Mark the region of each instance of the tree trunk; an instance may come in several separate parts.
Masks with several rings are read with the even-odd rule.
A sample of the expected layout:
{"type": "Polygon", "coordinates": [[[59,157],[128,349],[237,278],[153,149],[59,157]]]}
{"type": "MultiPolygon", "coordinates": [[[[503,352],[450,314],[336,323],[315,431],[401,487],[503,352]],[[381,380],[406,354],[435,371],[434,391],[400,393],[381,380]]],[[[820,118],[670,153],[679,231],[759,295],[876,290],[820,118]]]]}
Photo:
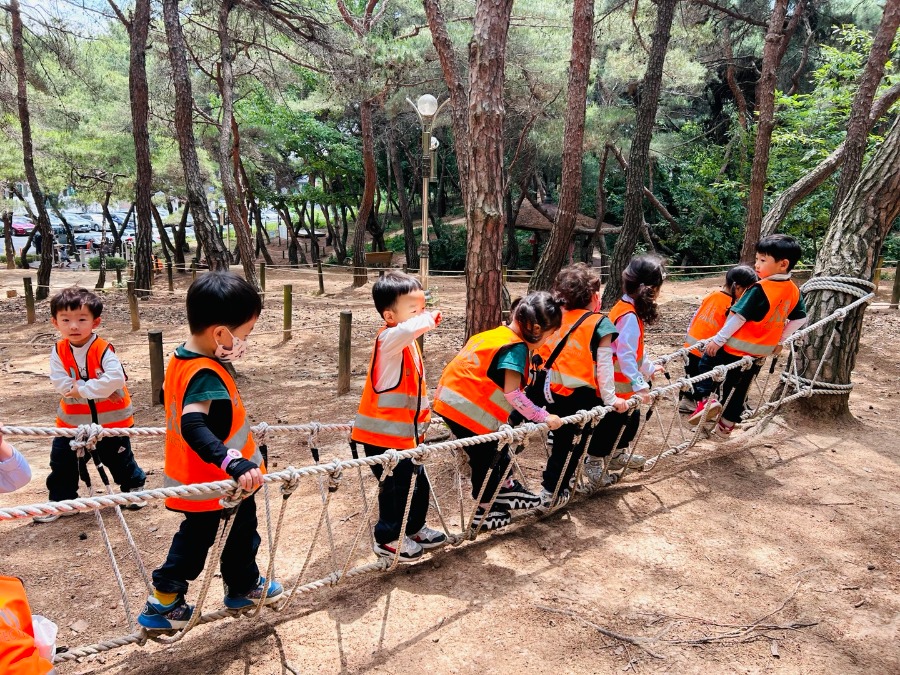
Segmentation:
{"type": "Polygon", "coordinates": [[[468,235],[466,265],[466,339],[472,335],[500,325],[502,316],[502,286],[501,263],[504,222],[503,191],[504,161],[503,126],[505,112],[504,101],[504,74],[506,50],[513,0],[478,0],[475,9],[473,36],[469,45],[469,90],[468,123],[470,158],[468,166],[468,201],[466,205],[468,235]]]}
{"type": "MultiPolygon", "coordinates": [[[[97,290],[104,289],[106,280],[106,256],[103,233],[103,228],[101,225],[101,237],[100,244],[98,248],[99,252],[100,266],[98,278],[95,288],[97,290]]],[[[102,210],[104,217],[104,221],[109,215],[108,205],[111,197],[111,191],[107,189],[102,206],[102,210]]],[[[141,288],[150,288],[150,285],[141,288]]],[[[137,289],[137,281],[135,285],[137,289]]],[[[112,223],[111,218],[109,219],[112,223]]]]}
{"type": "Polygon", "coordinates": [[[365,270],[365,240],[369,216],[373,208],[377,176],[374,149],[374,133],[372,120],[374,101],[370,100],[362,100],[359,104],[363,150],[364,176],[364,187],[356,222],[353,244],[354,287],[363,286],[367,281],[367,276],[365,270]]]}
{"type": "Polygon", "coordinates": [[[174,118],[181,160],[185,176],[187,197],[194,220],[194,229],[199,249],[205,250],[208,267],[212,270],[228,270],[228,252],[208,213],[202,175],[200,170],[192,124],[193,97],[191,84],[186,58],[186,48],[178,11],[178,0],[162,0],[163,13],[173,77],[175,96],[174,118]]]}
{"type": "Polygon", "coordinates": [[[23,43],[23,24],[18,0],[11,0],[8,9],[11,15],[12,33],[12,43],[16,68],[18,113],[22,135],[23,163],[26,176],[37,210],[37,228],[41,233],[44,244],[41,248],[41,255],[37,278],[36,300],[42,300],[48,297],[50,277],[53,259],[52,232],[45,204],[45,199],[35,171],[31,125],[27,94],[27,79],[23,43]]]}
{"type": "MultiPolygon", "coordinates": [[[[450,112],[458,169],[462,202],[468,212],[469,194],[470,151],[469,118],[469,94],[466,89],[441,7],[438,0],[423,0],[428,26],[432,36],[432,41],[440,62],[444,79],[449,91],[450,101],[450,112]]],[[[505,4],[504,0],[499,1],[505,4]]]]}
{"type": "Polygon", "coordinates": [[[171,243],[159,211],[155,205],[151,204],[151,214],[160,236],[161,248],[166,262],[171,264],[173,261],[171,253],[177,254],[175,248],[171,243]]]}
{"type": "Polygon", "coordinates": [[[4,238],[6,261],[6,265],[9,270],[15,269],[15,251],[12,239],[12,223],[13,215],[12,211],[7,210],[2,213],[2,220],[4,228],[4,238]]]}
{"type": "Polygon", "coordinates": [[[183,212],[181,217],[181,221],[174,231],[174,255],[176,267],[185,272],[185,253],[190,253],[190,249],[186,244],[186,234],[187,218],[190,213],[189,204],[185,202],[183,212]]]}
{"type": "MultiPolygon", "coordinates": [[[[883,244],[895,220],[900,214],[900,119],[898,119],[868,165],[863,170],[830,224],[816,262],[814,276],[850,276],[872,281],[883,244]]],[[[798,371],[804,378],[812,378],[821,363],[825,359],[818,381],[841,384],[849,383],[859,346],[864,308],[859,308],[848,314],[843,321],[833,325],[838,332],[832,349],[825,353],[825,348],[831,335],[831,327],[812,333],[799,354],[798,371]]],[[[832,291],[815,291],[807,301],[809,320],[813,323],[854,299],[843,293],[832,291]]],[[[849,414],[849,394],[812,397],[803,401],[803,408],[833,419],[849,414]]]]}
{"type": "Polygon", "coordinates": [[[845,158],[839,183],[836,189],[832,205],[832,219],[836,216],[843,200],[854,185],[861,171],[868,138],[869,120],[870,113],[875,94],[884,74],[886,62],[890,56],[893,42],[900,24],[900,0],[886,0],[880,25],[872,46],[864,69],[859,78],[859,84],[851,108],[845,145],[845,158]]]}
{"type": "Polygon", "coordinates": [[[736,80],[732,40],[730,29],[726,24],[723,31],[723,35],[726,63],[726,82],[734,98],[738,113],[738,122],[742,129],[747,130],[748,124],[748,120],[750,116],[746,99],[736,80]]]}
{"type": "Polygon", "coordinates": [[[218,34],[220,49],[220,71],[218,80],[222,104],[222,114],[219,132],[219,170],[223,193],[232,225],[234,229],[245,278],[255,289],[261,290],[253,255],[253,242],[244,201],[237,180],[237,169],[239,165],[239,140],[237,135],[233,109],[234,101],[234,77],[232,63],[235,56],[232,48],[228,25],[229,16],[234,4],[234,0],[222,0],[218,16],[218,34]]]}
{"type": "MultiPolygon", "coordinates": [[[[593,233],[587,239],[584,249],[584,254],[582,261],[588,264],[592,264],[594,248],[598,238],[605,243],[601,232],[605,217],[607,202],[605,188],[605,177],[607,169],[608,157],[610,150],[609,144],[604,149],[604,151],[599,162],[595,207],[595,225],[593,233]]],[[[601,253],[601,269],[604,263],[603,256],[601,253]]]]}
{"type": "Polygon", "coordinates": [[[775,0],[768,25],[764,44],[760,79],[756,91],[756,101],[758,120],[744,228],[744,237],[740,261],[752,265],[755,258],[755,247],[760,235],[768,165],[775,120],[775,91],[777,83],[777,70],[792,33],[800,14],[804,11],[805,0],[800,0],[795,9],[789,25],[785,30],[785,20],[789,0],[775,0]]]}
{"type": "Polygon", "coordinates": [[[575,232],[582,188],[582,165],[587,91],[593,43],[594,0],[574,0],[571,57],[569,71],[562,165],[562,175],[559,205],[555,223],[548,242],[529,284],[529,290],[549,290],[553,285],[557,275],[564,265],[575,232]]]}
{"type": "Polygon", "coordinates": [[[396,147],[396,141],[392,119],[387,125],[387,142],[388,154],[397,190],[397,204],[403,225],[405,254],[407,267],[412,268],[418,265],[418,244],[416,240],[406,190],[405,181],[399,156],[396,147]]]}
{"type": "Polygon", "coordinates": [[[657,4],[657,19],[650,50],[647,68],[641,87],[641,94],[636,117],[636,126],[628,162],[629,166],[626,176],[626,190],[623,223],[610,263],[610,274],[603,296],[603,307],[611,307],[621,296],[621,275],[631,258],[644,224],[643,208],[644,186],[644,176],[647,170],[650,147],[659,99],[664,62],[670,37],[676,0],[660,0],[657,4]]]}

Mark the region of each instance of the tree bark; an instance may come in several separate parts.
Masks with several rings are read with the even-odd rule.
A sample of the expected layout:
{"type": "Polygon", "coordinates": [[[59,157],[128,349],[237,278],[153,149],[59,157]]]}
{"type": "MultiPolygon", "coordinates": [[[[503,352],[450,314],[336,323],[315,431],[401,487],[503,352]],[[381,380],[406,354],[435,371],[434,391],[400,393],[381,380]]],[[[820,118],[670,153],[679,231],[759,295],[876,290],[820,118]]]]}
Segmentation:
{"type": "Polygon", "coordinates": [[[34,159],[33,143],[29,108],[27,94],[27,80],[23,41],[24,29],[18,0],[11,0],[8,9],[11,15],[12,41],[16,71],[17,87],[17,102],[19,119],[22,135],[23,161],[26,178],[34,200],[37,213],[37,228],[41,233],[43,241],[37,279],[36,300],[42,300],[48,297],[51,268],[53,259],[52,232],[45,204],[45,199],[36,174],[34,159]]]}
{"type": "Polygon", "coordinates": [[[629,157],[629,168],[626,175],[626,191],[623,226],[616,243],[610,263],[610,274],[603,296],[603,307],[611,307],[621,295],[621,275],[630,260],[644,224],[643,210],[644,176],[647,170],[650,146],[660,93],[664,62],[670,37],[676,0],[660,0],[657,4],[657,17],[656,26],[652,39],[646,74],[643,79],[636,120],[636,126],[629,157]]]}
{"type": "Polygon", "coordinates": [[[354,248],[353,255],[354,275],[353,286],[357,287],[366,284],[367,276],[365,272],[365,239],[369,216],[373,208],[377,176],[376,171],[374,148],[374,132],[372,119],[374,103],[372,100],[363,100],[359,104],[363,150],[364,176],[364,187],[356,222],[353,244],[354,248]]]}
{"type": "Polygon", "coordinates": [[[733,49],[731,34],[729,27],[726,25],[723,31],[723,35],[726,63],[726,82],[734,98],[738,113],[738,122],[742,129],[747,130],[749,116],[749,111],[746,99],[736,80],[735,71],[733,49]]]}
{"type": "MultiPolygon", "coordinates": [[[[760,235],[764,236],[774,233],[785,219],[792,208],[816,189],[838,170],[846,158],[846,139],[831,153],[814,168],[784,191],[773,203],[763,220],[760,235]]],[[[868,117],[867,134],[878,121],[900,98],[900,82],[891,87],[874,102],[868,117]]]]}
{"type": "Polygon", "coordinates": [[[187,198],[194,220],[194,229],[198,242],[198,247],[205,251],[207,263],[211,270],[228,270],[228,255],[221,237],[211,220],[208,212],[202,176],[200,170],[192,124],[193,95],[186,57],[186,47],[178,13],[178,0],[163,0],[162,5],[175,93],[175,106],[174,117],[181,161],[185,175],[187,198]]]}
{"type": "MultiPolygon", "coordinates": [[[[593,260],[593,250],[598,239],[603,240],[605,249],[605,241],[601,232],[605,217],[607,206],[607,201],[605,187],[605,177],[607,169],[608,157],[610,150],[610,146],[606,145],[599,162],[595,207],[595,225],[593,233],[589,236],[585,244],[585,251],[582,261],[590,265],[593,260]]],[[[601,255],[601,269],[606,262],[602,253],[601,255]]]]}
{"type": "Polygon", "coordinates": [[[869,126],[868,121],[875,94],[884,74],[886,62],[890,56],[893,42],[900,24],[900,0],[886,0],[881,22],[868,56],[865,67],[859,78],[858,88],[852,103],[845,145],[845,158],[832,204],[832,219],[836,216],[843,200],[855,183],[862,169],[863,160],[867,144],[869,126]]]}
{"type": "Polygon", "coordinates": [[[4,238],[6,261],[6,265],[9,270],[15,269],[15,251],[12,239],[12,225],[13,215],[12,211],[5,210],[2,215],[2,220],[4,228],[4,238]]]}
{"type": "MultiPolygon", "coordinates": [[[[816,262],[814,276],[851,276],[872,281],[883,244],[895,220],[900,214],[900,118],[894,122],[889,133],[844,200],[835,218],[831,221],[816,262]]],[[[803,377],[812,378],[824,358],[818,381],[842,384],[849,383],[859,347],[864,308],[857,308],[842,321],[833,325],[837,333],[833,348],[826,353],[825,348],[831,335],[831,328],[813,332],[799,354],[798,371],[803,377]]],[[[806,301],[810,323],[814,322],[854,299],[843,293],[832,291],[817,291],[806,301]]],[[[849,414],[849,394],[812,397],[803,401],[803,409],[834,419],[849,414]]]]}
{"type": "Polygon", "coordinates": [[[571,56],[569,70],[562,164],[562,174],[559,205],[555,222],[546,247],[529,284],[529,290],[549,290],[553,285],[557,275],[565,263],[576,227],[582,188],[582,167],[587,91],[593,45],[594,0],[574,0],[573,14],[571,56]]]}
{"type": "Polygon", "coordinates": [[[222,0],[218,16],[219,61],[220,69],[218,80],[222,106],[221,124],[219,131],[219,170],[223,193],[231,223],[234,229],[245,278],[257,291],[261,290],[253,254],[253,241],[244,201],[237,178],[237,170],[239,166],[239,143],[234,116],[234,76],[232,64],[235,57],[232,47],[228,24],[230,13],[234,6],[234,0],[222,0]]]}
{"type": "Polygon", "coordinates": [[[504,75],[506,48],[513,0],[478,0],[475,9],[473,36],[469,45],[469,93],[468,122],[470,157],[468,165],[468,201],[466,205],[468,236],[466,266],[466,339],[474,334],[496,327],[501,323],[502,276],[501,271],[502,241],[504,226],[503,187],[504,167],[503,123],[505,114],[504,99],[504,75]]]}
{"type": "Polygon", "coordinates": [[[800,15],[805,10],[805,0],[799,0],[787,29],[785,21],[789,0],[775,0],[768,25],[764,44],[760,79],[756,91],[756,101],[758,120],[744,228],[744,239],[741,252],[741,263],[752,264],[755,257],[755,247],[760,235],[768,165],[775,120],[775,90],[777,82],[777,70],[800,15]]]}
{"type": "Polygon", "coordinates": [[[388,154],[397,190],[397,204],[403,225],[405,254],[407,267],[411,268],[418,264],[418,243],[415,238],[412,218],[407,197],[405,181],[396,145],[393,120],[387,124],[387,140],[388,154]]]}

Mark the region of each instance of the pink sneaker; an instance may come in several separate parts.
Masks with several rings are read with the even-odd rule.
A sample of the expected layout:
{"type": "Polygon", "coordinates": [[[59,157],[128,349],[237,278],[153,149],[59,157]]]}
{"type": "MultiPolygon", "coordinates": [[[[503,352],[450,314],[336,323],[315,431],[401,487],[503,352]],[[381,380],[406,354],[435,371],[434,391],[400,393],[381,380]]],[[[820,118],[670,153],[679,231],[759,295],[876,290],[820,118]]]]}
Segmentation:
{"type": "Polygon", "coordinates": [[[689,424],[695,426],[701,422],[701,420],[711,422],[716,420],[722,409],[721,403],[715,399],[707,399],[699,402],[691,416],[688,419],[689,424]]]}

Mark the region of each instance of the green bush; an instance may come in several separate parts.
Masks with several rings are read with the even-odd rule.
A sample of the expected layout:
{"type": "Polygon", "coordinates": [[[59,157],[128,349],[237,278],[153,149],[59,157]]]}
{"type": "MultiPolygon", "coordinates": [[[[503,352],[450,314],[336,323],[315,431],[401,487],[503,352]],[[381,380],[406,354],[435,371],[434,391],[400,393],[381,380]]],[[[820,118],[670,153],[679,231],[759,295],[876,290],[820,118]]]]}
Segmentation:
{"type": "MultiPolygon", "coordinates": [[[[105,261],[107,270],[125,269],[127,265],[127,261],[123,258],[117,257],[106,257],[105,261]]],[[[88,259],[88,265],[91,270],[100,270],[100,256],[94,256],[88,259]]]]}
{"type": "MultiPolygon", "coordinates": [[[[28,263],[39,261],[40,257],[38,255],[29,253],[26,257],[28,263]]],[[[7,259],[6,255],[0,255],[0,263],[6,263],[7,259]]],[[[17,264],[20,259],[20,256],[16,255],[15,258],[17,264]]]]}

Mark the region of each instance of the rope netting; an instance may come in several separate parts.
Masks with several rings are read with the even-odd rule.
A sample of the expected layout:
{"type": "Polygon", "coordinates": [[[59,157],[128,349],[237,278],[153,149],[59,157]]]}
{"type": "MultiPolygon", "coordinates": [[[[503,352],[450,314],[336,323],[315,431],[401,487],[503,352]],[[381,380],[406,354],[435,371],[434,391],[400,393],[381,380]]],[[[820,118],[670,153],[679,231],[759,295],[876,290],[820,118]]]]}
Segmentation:
{"type": "MultiPolygon", "coordinates": [[[[489,441],[498,443],[498,453],[508,449],[512,473],[528,490],[549,456],[548,426],[529,422],[471,438],[440,440],[447,437],[437,419],[423,444],[411,450],[390,450],[378,456],[360,456],[347,444],[351,424],[255,425],[252,433],[273,458],[273,438],[300,435],[303,442],[277,448],[278,456],[305,447],[312,462],[299,467],[291,465],[267,474],[258,496],[264,503],[265,519],[266,579],[282,578],[285,588],[282,600],[267,607],[280,613],[288,610],[295,598],[367,574],[391,571],[400,563],[399,554],[372,560],[373,519],[377,517],[378,490],[400,461],[408,458],[415,464],[400,532],[405,532],[415,483],[422,471],[431,488],[430,516],[438,521],[450,547],[509,530],[536,518],[543,518],[568,505],[572,500],[557,500],[573,454],[569,453],[549,506],[513,512],[511,525],[500,530],[482,531],[486,519],[475,520],[478,503],[495,503],[502,480],[491,495],[485,494],[486,478],[476,499],[468,497],[465,448],[489,441]],[[285,518],[290,504],[309,517],[285,518]],[[364,469],[382,466],[380,480],[364,469]]],[[[235,511],[245,493],[231,480],[120,493],[111,485],[102,467],[97,467],[106,493],[70,500],[0,508],[0,522],[74,512],[94,512],[119,592],[130,633],[59,653],[55,662],[71,661],[149,640],[170,644],[180,640],[197,625],[239,615],[258,616],[264,599],[244,610],[215,609],[203,611],[235,511]],[[142,598],[153,589],[141,551],[120,509],[144,501],[200,495],[220,498],[225,514],[200,582],[191,621],[183,629],[166,634],[146,631],[134,622],[141,607],[132,605],[132,597],[142,598]],[[102,516],[103,509],[113,509],[123,535],[115,547],[102,516]],[[126,581],[121,570],[129,555],[138,581],[126,581]]],[[[617,469],[604,459],[602,478],[586,476],[581,461],[574,474],[574,501],[627,479],[635,480],[655,470],[669,458],[688,450],[708,435],[708,424],[689,425],[679,412],[679,396],[704,380],[724,381],[730,372],[764,365],[765,360],[747,357],[691,378],[682,373],[689,351],[683,348],[656,360],[663,367],[666,383],[650,391],[650,403],[642,408],[637,396],[629,399],[629,412],[640,417],[640,426],[617,469]],[[640,453],[647,458],[641,469],[629,469],[630,459],[640,453]]],[[[850,277],[818,277],[803,286],[804,293],[826,290],[848,295],[853,301],[785,339],[785,366],[775,378],[778,356],[770,357],[768,371],[751,396],[755,403],[743,413],[744,428],[760,429],[785,404],[803,397],[847,393],[852,386],[819,381],[824,363],[831,357],[841,321],[874,298],[871,283],[850,277]],[[812,332],[831,330],[813,377],[800,376],[797,350],[812,332]]],[[[73,451],[88,458],[101,438],[124,436],[141,438],[165,436],[164,427],[108,429],[95,424],[72,428],[9,426],[0,428],[3,435],[34,438],[69,437],[73,451]]],[[[574,446],[587,434],[586,446],[598,423],[613,408],[601,406],[562,418],[563,423],[578,425],[574,446]]]]}

